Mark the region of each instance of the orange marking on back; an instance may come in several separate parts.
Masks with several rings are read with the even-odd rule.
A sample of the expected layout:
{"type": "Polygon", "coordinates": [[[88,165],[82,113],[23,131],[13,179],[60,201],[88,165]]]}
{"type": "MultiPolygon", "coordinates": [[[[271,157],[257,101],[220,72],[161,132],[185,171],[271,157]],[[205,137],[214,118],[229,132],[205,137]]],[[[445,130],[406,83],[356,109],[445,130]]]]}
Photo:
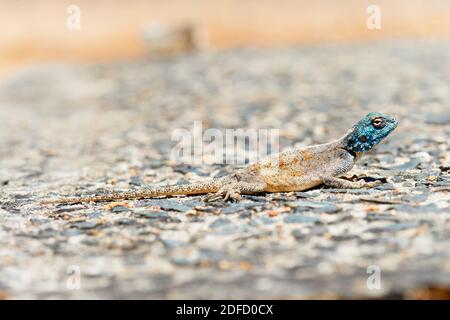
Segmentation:
{"type": "Polygon", "coordinates": [[[282,159],[280,159],[278,165],[280,169],[283,169],[287,167],[287,163],[282,159]]]}
{"type": "Polygon", "coordinates": [[[304,160],[308,160],[313,158],[313,154],[311,152],[305,151],[301,153],[303,154],[302,155],[304,160]]]}

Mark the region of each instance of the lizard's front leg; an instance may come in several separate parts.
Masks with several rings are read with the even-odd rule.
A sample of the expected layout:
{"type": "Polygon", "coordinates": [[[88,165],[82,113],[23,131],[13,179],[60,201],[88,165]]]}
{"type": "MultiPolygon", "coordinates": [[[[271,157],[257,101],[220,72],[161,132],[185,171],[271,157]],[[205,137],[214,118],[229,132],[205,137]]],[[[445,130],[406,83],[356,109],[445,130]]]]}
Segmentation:
{"type": "Polygon", "coordinates": [[[355,182],[350,181],[334,177],[327,176],[323,176],[321,177],[323,184],[324,184],[328,186],[340,189],[352,189],[367,188],[371,188],[382,184],[382,182],[377,180],[372,182],[366,182],[362,180],[355,182]]]}

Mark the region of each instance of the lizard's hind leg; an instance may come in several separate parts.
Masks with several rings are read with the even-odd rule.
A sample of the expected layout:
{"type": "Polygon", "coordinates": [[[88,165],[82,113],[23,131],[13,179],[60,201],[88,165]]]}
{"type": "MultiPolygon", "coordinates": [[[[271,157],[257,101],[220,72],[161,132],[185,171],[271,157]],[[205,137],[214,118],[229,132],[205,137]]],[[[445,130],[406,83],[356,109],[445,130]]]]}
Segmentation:
{"type": "Polygon", "coordinates": [[[263,181],[253,176],[241,176],[236,174],[225,180],[223,185],[216,193],[212,193],[207,195],[204,200],[208,202],[215,201],[223,198],[225,201],[230,199],[236,201],[241,199],[241,194],[252,194],[262,192],[266,190],[267,184],[263,181]],[[240,180],[243,178],[248,178],[244,180],[240,180]]]}

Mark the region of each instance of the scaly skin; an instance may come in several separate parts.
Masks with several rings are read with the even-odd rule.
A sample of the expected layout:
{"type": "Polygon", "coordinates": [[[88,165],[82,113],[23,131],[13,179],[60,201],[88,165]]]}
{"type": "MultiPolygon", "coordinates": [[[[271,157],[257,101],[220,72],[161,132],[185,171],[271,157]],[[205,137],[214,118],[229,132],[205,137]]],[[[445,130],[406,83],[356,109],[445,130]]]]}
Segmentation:
{"type": "Polygon", "coordinates": [[[206,200],[211,201],[222,198],[239,200],[241,194],[253,194],[263,192],[280,192],[303,191],[322,184],[337,188],[353,189],[357,188],[372,187],[380,184],[379,180],[367,183],[363,181],[352,182],[344,179],[337,178],[350,170],[363,153],[370,150],[393,131],[397,127],[398,123],[393,117],[379,113],[374,112],[368,114],[356,124],[348,133],[338,140],[329,143],[302,148],[290,149],[248,166],[231,175],[216,179],[208,179],[203,182],[171,186],[153,187],[138,191],[132,191],[99,196],[57,199],[43,202],[52,204],[125,200],[148,198],[163,196],[208,194],[206,200]]]}

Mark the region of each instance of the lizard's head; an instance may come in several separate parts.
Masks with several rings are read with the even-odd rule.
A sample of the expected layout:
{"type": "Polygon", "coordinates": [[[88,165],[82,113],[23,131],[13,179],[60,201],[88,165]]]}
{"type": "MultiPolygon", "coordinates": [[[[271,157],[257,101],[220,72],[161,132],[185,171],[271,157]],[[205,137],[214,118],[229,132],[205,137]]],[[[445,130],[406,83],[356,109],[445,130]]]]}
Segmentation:
{"type": "Polygon", "coordinates": [[[352,129],[348,134],[346,140],[346,149],[355,152],[363,152],[368,151],[380,142],[394,130],[397,126],[398,122],[394,117],[375,112],[371,112],[354,125],[352,129]]]}

